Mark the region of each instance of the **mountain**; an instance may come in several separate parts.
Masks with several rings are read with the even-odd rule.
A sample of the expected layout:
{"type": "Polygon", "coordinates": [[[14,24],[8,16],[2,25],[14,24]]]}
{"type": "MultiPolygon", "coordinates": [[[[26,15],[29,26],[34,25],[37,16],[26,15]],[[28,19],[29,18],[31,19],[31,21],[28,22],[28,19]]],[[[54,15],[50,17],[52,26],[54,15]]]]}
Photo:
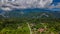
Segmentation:
{"type": "Polygon", "coordinates": [[[36,9],[33,8],[31,9],[14,9],[11,11],[0,11],[1,12],[0,15],[2,12],[3,14],[1,15],[3,15],[7,18],[12,18],[10,17],[17,18],[25,17],[28,18],[40,18],[42,14],[43,17],[43,15],[47,17],[48,15],[50,19],[51,18],[60,18],[60,11],[55,11],[43,9],[35,8],[36,9]],[[3,13],[3,12],[4,12],[5,13],[3,13]]]}

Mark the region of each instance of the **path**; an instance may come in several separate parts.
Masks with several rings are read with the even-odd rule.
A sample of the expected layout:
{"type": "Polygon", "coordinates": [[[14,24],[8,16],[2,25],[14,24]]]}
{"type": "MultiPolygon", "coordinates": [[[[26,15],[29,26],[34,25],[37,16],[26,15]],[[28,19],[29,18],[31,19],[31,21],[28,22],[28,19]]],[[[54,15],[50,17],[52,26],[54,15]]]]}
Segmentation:
{"type": "Polygon", "coordinates": [[[27,23],[28,27],[30,31],[30,34],[32,34],[31,28],[28,22],[27,23]]]}

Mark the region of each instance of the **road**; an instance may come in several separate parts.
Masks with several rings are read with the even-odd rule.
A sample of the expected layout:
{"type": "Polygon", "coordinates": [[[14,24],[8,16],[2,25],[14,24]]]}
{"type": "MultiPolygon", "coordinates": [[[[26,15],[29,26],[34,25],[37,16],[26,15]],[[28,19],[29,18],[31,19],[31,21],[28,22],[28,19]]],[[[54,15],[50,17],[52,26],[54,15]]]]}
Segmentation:
{"type": "Polygon", "coordinates": [[[28,27],[30,31],[30,34],[32,34],[31,28],[28,22],[27,23],[28,27]]]}

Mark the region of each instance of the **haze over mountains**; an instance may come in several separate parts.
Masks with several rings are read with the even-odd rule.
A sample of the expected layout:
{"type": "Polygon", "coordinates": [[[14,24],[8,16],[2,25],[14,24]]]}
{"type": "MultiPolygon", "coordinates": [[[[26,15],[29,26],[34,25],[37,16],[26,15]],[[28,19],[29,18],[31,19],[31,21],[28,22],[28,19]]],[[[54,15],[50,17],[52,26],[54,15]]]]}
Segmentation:
{"type": "Polygon", "coordinates": [[[2,17],[7,18],[39,18],[43,17],[50,18],[60,18],[60,11],[54,11],[42,9],[35,8],[37,9],[24,9],[18,10],[20,9],[15,9],[11,11],[6,11],[8,12],[4,11],[1,12],[0,10],[0,15],[2,15],[2,17]]]}

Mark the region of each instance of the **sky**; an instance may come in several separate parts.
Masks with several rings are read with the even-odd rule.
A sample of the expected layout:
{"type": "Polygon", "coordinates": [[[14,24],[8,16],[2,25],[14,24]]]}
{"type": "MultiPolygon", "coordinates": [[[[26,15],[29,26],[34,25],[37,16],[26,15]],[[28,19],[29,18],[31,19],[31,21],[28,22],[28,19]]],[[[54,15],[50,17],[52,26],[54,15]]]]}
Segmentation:
{"type": "Polygon", "coordinates": [[[60,3],[60,0],[53,0],[54,5],[55,4],[60,3]]]}
{"type": "MultiPolygon", "coordinates": [[[[3,10],[12,10],[14,8],[20,9],[33,8],[41,8],[46,9],[44,8],[52,9],[56,8],[59,9],[60,7],[60,0],[14,0],[16,1],[13,0],[12,1],[8,1],[6,2],[0,3],[0,8],[3,10]],[[2,7],[5,6],[7,7],[2,7]]],[[[4,1],[5,1],[6,0],[4,0],[4,1]]]]}
{"type": "Polygon", "coordinates": [[[53,0],[53,2],[60,2],[60,0],[53,0]]]}

